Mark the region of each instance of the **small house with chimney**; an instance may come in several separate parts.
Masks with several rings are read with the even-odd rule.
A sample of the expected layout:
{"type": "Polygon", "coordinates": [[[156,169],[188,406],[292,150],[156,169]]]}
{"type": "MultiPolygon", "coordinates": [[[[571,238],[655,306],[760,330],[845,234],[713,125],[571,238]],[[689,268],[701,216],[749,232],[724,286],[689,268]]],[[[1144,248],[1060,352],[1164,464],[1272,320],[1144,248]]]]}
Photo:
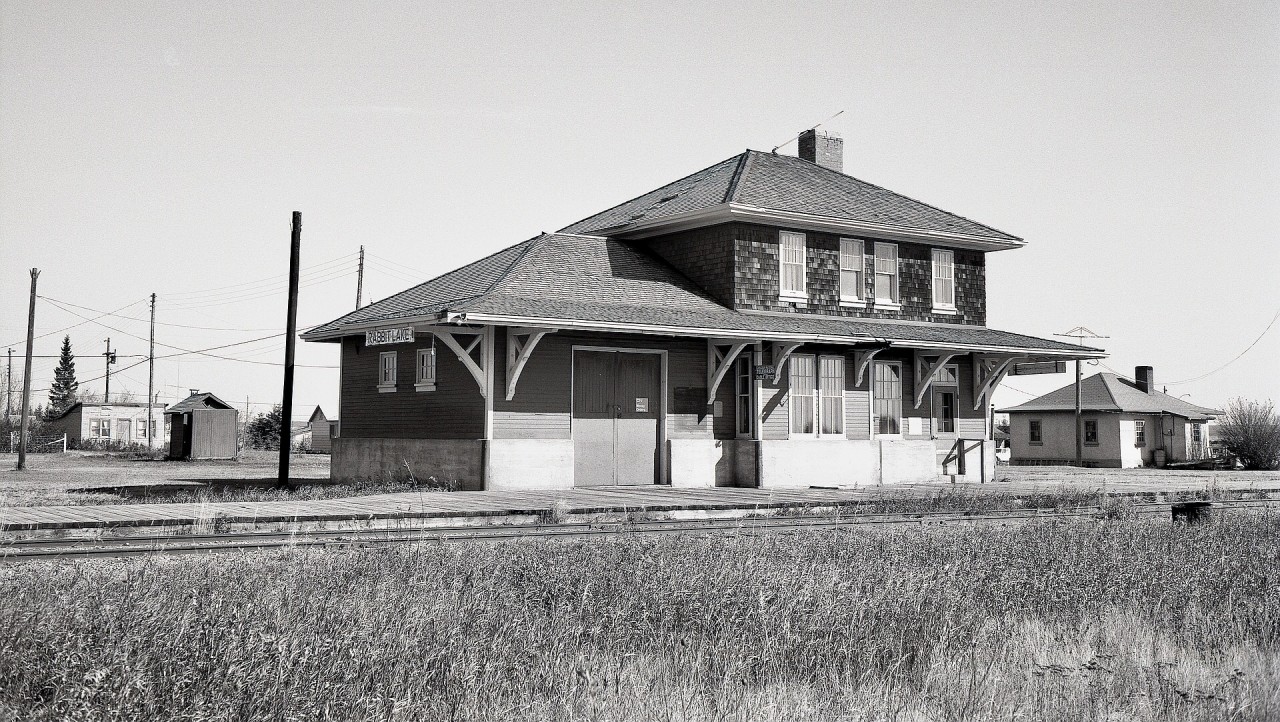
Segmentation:
{"type": "Polygon", "coordinates": [[[84,446],[114,446],[135,444],[148,445],[148,437],[156,433],[157,424],[161,422],[164,404],[156,403],[149,405],[145,401],[139,402],[88,403],[76,402],[46,422],[48,428],[65,433],[70,444],[84,446]]]}
{"type": "MultiPolygon", "coordinates": [[[[1101,373],[1082,379],[1080,388],[1081,410],[1082,460],[1086,467],[1133,468],[1207,459],[1211,456],[1207,426],[1221,411],[1195,405],[1157,390],[1152,366],[1137,366],[1133,381],[1112,373],[1101,373]]],[[[1066,465],[1075,463],[1076,449],[1075,383],[1002,411],[1010,417],[1011,465],[1066,465]]]]}
{"type": "Polygon", "coordinates": [[[748,150],[550,233],[541,234],[305,332],[302,338],[340,347],[339,419],[332,443],[331,475],[337,480],[405,473],[455,480],[468,489],[525,489],[628,485],[802,487],[991,478],[996,456],[987,406],[990,394],[1013,363],[1102,357],[1103,351],[987,327],[987,254],[1022,248],[1023,239],[844,174],[841,138],[812,130],[799,137],[799,157],[748,150]]]}

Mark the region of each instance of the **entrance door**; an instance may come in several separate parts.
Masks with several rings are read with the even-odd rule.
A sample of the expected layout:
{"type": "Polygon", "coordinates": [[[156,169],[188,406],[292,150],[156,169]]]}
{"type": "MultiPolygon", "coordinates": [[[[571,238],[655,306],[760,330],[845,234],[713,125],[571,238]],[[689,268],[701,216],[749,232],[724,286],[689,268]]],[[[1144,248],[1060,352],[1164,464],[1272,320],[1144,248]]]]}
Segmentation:
{"type": "Polygon", "coordinates": [[[128,443],[133,441],[132,434],[132,419],[119,419],[116,424],[117,434],[117,439],[122,441],[128,443]]]}
{"type": "Polygon", "coordinates": [[[578,350],[574,356],[574,388],[572,429],[575,457],[575,486],[622,485],[650,485],[658,482],[660,432],[661,358],[660,354],[578,350]]]}

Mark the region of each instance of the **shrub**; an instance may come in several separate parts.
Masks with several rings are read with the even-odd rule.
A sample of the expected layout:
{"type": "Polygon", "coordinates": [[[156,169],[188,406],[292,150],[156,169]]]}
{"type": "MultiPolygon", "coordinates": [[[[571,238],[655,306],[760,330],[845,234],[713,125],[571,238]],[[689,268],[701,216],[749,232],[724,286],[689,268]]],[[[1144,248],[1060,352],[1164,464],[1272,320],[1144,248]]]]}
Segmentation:
{"type": "Polygon", "coordinates": [[[1269,400],[1265,402],[1250,401],[1238,398],[1229,402],[1225,416],[1220,426],[1222,438],[1228,451],[1237,457],[1247,470],[1274,470],[1280,467],[1280,415],[1275,412],[1273,403],[1269,400]]]}

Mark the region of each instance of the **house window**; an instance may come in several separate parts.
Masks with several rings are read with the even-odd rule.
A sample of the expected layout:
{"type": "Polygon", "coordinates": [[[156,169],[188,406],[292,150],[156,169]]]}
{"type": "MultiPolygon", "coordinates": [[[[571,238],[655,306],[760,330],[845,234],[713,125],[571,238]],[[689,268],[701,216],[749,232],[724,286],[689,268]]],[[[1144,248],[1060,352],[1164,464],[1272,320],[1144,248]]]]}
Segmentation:
{"type": "Polygon", "coordinates": [[[1098,445],[1098,424],[1097,420],[1084,420],[1084,444],[1098,445]]]}
{"type": "Polygon", "coordinates": [[[819,408],[819,435],[844,435],[844,358],[840,356],[821,356],[819,360],[820,381],[819,408]]]}
{"type": "Polygon", "coordinates": [[[955,433],[958,381],[958,367],[954,365],[945,365],[935,373],[933,385],[935,390],[935,430],[939,433],[955,433]]]}
{"type": "Polygon", "coordinates": [[[806,299],[806,240],[804,234],[784,231],[780,233],[780,283],[779,296],[783,298],[806,299]]]}
{"type": "Polygon", "coordinates": [[[396,386],[397,376],[397,351],[380,352],[378,391],[383,392],[394,391],[396,386]]]}
{"type": "Polygon", "coordinates": [[[1202,444],[1202,426],[1199,424],[1191,424],[1192,438],[1192,442],[1196,444],[1202,444]]]}
{"type": "Polygon", "coordinates": [[[873,372],[874,400],[874,413],[878,420],[877,430],[879,434],[901,434],[902,406],[902,372],[900,362],[875,361],[873,372]]]}
{"type": "Polygon", "coordinates": [[[844,358],[839,356],[792,355],[789,362],[791,385],[791,434],[818,436],[844,434],[844,358]]]}
{"type": "Polygon", "coordinates": [[[898,252],[896,244],[875,242],[875,300],[877,305],[896,306],[899,302],[898,261],[898,252]]]}
{"type": "Polygon", "coordinates": [[[1029,425],[1029,443],[1033,445],[1039,445],[1043,443],[1042,436],[1042,428],[1040,420],[1030,420],[1029,425]]]}
{"type": "Polygon", "coordinates": [[[436,362],[435,347],[417,349],[415,387],[419,391],[430,391],[436,388],[436,362]]]}
{"type": "Polygon", "coordinates": [[[90,422],[90,436],[93,438],[99,438],[101,434],[100,420],[96,419],[92,419],[90,422]]]}
{"type": "Polygon", "coordinates": [[[1145,420],[1135,420],[1135,446],[1142,447],[1146,447],[1145,420]]]}
{"type": "Polygon", "coordinates": [[[956,309],[955,302],[954,267],[954,253],[949,250],[933,249],[932,254],[933,309],[952,312],[956,309]]]}
{"type": "Polygon", "coordinates": [[[863,286],[864,262],[864,245],[862,240],[842,238],[840,242],[839,260],[840,264],[840,300],[848,302],[858,302],[862,301],[864,291],[863,286]]]}
{"type": "Polygon", "coordinates": [[[735,415],[736,435],[740,437],[751,437],[753,424],[751,359],[746,357],[739,357],[735,362],[735,415]]]}
{"type": "Polygon", "coordinates": [[[811,355],[792,355],[788,361],[790,382],[791,434],[814,435],[815,389],[815,357],[811,355]]]}
{"type": "Polygon", "coordinates": [[[148,437],[147,428],[147,419],[139,419],[137,423],[136,436],[140,439],[144,439],[148,437]]]}

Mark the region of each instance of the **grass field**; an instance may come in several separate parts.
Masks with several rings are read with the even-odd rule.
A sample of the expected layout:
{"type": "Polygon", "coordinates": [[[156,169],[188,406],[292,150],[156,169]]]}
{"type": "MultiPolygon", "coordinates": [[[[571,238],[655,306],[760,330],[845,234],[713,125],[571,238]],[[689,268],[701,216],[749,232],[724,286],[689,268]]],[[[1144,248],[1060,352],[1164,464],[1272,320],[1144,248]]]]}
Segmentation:
{"type": "Polygon", "coordinates": [[[1190,528],[1161,520],[735,537],[629,538],[577,543],[547,541],[371,550],[322,550],[0,568],[0,718],[36,719],[757,720],[1262,720],[1280,717],[1280,515],[1241,515],[1190,528]]]}

